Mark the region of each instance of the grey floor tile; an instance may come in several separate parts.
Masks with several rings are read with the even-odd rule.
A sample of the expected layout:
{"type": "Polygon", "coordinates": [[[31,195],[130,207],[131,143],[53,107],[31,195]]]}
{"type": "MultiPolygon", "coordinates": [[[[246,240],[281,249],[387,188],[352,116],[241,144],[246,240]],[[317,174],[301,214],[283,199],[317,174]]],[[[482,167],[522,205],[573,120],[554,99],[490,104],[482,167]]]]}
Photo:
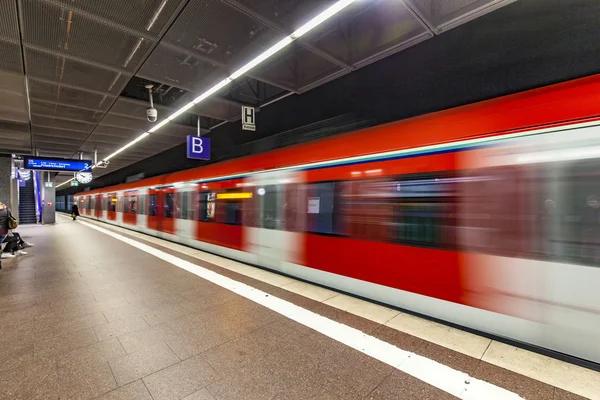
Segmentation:
{"type": "Polygon", "coordinates": [[[98,337],[99,342],[123,335],[132,332],[148,328],[149,326],[143,318],[139,317],[135,317],[133,318],[120,320],[96,326],[93,328],[98,337]]]}
{"type": "Polygon", "coordinates": [[[160,344],[111,360],[110,365],[120,387],[121,386],[139,379],[177,363],[180,361],[174,352],[165,344],[160,344]]]}
{"type": "Polygon", "coordinates": [[[152,397],[141,380],[136,381],[124,386],[107,393],[94,400],[153,400],[152,397]]]}
{"type": "Polygon", "coordinates": [[[65,398],[92,399],[117,388],[117,384],[108,363],[91,363],[83,361],[81,362],[74,362],[58,368],[58,375],[61,393],[65,398]]]}
{"type": "Polygon", "coordinates": [[[62,354],[56,355],[56,361],[59,368],[67,365],[85,362],[86,363],[105,363],[111,360],[125,355],[126,354],[118,339],[114,338],[106,341],[96,343],[62,354]]]}
{"type": "Polygon", "coordinates": [[[156,345],[164,343],[170,339],[176,339],[178,335],[166,324],[159,324],[148,328],[119,336],[119,340],[127,353],[132,353],[156,345]]]}
{"type": "Polygon", "coordinates": [[[190,395],[185,397],[183,400],[216,400],[212,395],[207,389],[203,389],[201,390],[196,392],[190,395]]]}
{"type": "Polygon", "coordinates": [[[199,357],[193,357],[162,370],[142,379],[155,400],[178,400],[201,389],[218,378],[216,371],[205,361],[199,357]]]}
{"type": "Polygon", "coordinates": [[[75,331],[34,342],[34,353],[36,357],[53,357],[60,354],[63,354],[72,350],[87,346],[99,342],[92,328],[86,328],[75,331]]]}

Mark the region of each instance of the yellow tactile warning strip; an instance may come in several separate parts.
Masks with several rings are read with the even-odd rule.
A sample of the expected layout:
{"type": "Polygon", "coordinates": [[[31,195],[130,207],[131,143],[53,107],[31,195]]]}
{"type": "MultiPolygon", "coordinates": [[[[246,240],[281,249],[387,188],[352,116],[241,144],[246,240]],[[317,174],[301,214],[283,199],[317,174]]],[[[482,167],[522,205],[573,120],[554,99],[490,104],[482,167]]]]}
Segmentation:
{"type": "Polygon", "coordinates": [[[220,273],[306,308],[394,344],[402,349],[420,354],[517,393],[526,398],[546,398],[575,399],[578,395],[593,399],[600,399],[600,373],[500,343],[469,333],[358,299],[244,264],[115,226],[94,222],[100,226],[161,248],[161,250],[195,262],[202,261],[202,266],[216,269],[220,273]]]}

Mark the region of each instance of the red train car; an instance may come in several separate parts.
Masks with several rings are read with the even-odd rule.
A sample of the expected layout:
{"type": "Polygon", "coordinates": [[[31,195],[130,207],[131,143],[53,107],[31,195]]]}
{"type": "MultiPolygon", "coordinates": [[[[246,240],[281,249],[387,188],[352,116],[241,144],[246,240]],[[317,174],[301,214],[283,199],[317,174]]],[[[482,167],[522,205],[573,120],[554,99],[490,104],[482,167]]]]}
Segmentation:
{"type": "Polygon", "coordinates": [[[75,198],[85,199],[83,215],[91,217],[89,199],[94,195],[102,209],[93,216],[102,220],[385,303],[482,331],[543,347],[600,363],[600,348],[596,345],[600,324],[600,222],[588,222],[585,216],[600,210],[600,82],[600,76],[594,76],[262,154],[79,194],[75,198]]]}

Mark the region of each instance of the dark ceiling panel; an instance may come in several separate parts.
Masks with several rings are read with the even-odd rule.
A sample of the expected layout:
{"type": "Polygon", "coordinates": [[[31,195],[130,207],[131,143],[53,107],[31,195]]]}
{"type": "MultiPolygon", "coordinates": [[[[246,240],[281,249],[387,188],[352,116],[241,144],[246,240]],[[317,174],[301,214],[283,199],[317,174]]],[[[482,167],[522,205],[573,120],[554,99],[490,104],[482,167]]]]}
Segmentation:
{"type": "Polygon", "coordinates": [[[140,119],[117,115],[112,114],[108,113],[103,119],[100,124],[101,125],[111,126],[125,128],[135,130],[139,132],[140,134],[151,128],[154,124],[147,121],[140,120],[140,119]]]}
{"type": "Polygon", "coordinates": [[[24,43],[44,48],[50,51],[58,51],[81,58],[117,68],[133,71],[154,42],[99,22],[91,18],[48,3],[43,0],[21,0],[23,7],[24,32],[23,39],[24,43]]]}
{"type": "Polygon", "coordinates": [[[304,88],[313,85],[320,80],[345,72],[342,68],[296,43],[292,44],[271,60],[267,61],[264,66],[259,67],[254,75],[259,79],[263,78],[274,83],[292,87],[296,90],[300,90],[304,88]]]}
{"type": "Polygon", "coordinates": [[[36,115],[53,117],[70,120],[81,121],[94,124],[100,121],[103,115],[102,112],[85,109],[58,104],[40,101],[32,99],[31,102],[31,115],[36,115]]]}
{"type": "Polygon", "coordinates": [[[132,140],[136,137],[139,136],[140,132],[138,129],[130,129],[120,126],[111,126],[99,124],[94,131],[94,132],[90,138],[93,138],[95,134],[104,135],[115,137],[124,137],[132,140]]]}
{"type": "Polygon", "coordinates": [[[190,111],[196,114],[227,121],[232,121],[238,118],[241,114],[241,106],[232,102],[225,101],[217,97],[214,97],[206,100],[190,109],[190,111]]]}
{"type": "Polygon", "coordinates": [[[0,72],[0,121],[4,120],[9,121],[25,123],[29,123],[29,112],[28,112],[24,78],[22,75],[0,72]]]}
{"type": "Polygon", "coordinates": [[[196,93],[207,89],[228,75],[226,70],[206,61],[189,54],[182,53],[164,44],[159,44],[152,54],[144,64],[137,74],[138,76],[187,90],[196,93]]]}
{"type": "Polygon", "coordinates": [[[24,95],[26,94],[24,76],[20,74],[5,73],[0,71],[0,92],[9,92],[16,93],[24,95]]]}
{"type": "Polygon", "coordinates": [[[228,3],[233,4],[238,3],[275,23],[288,29],[290,33],[301,26],[336,2],[336,0],[288,0],[284,1],[278,0],[263,0],[259,1],[251,0],[224,0],[228,3]]]}
{"type": "Polygon", "coordinates": [[[371,3],[367,2],[356,4],[363,5],[336,17],[337,23],[328,24],[326,27],[308,35],[308,40],[312,41],[318,48],[351,65],[364,65],[368,62],[415,44],[433,36],[423,23],[400,1],[380,1],[371,3]]]}
{"type": "Polygon", "coordinates": [[[73,60],[63,56],[51,54],[29,48],[25,48],[25,56],[27,72],[28,76],[41,78],[53,81],[59,84],[67,84],[93,90],[111,93],[118,95],[131,76],[124,73],[95,66],[84,62],[73,60]]]}
{"type": "Polygon", "coordinates": [[[148,35],[158,37],[159,32],[163,29],[168,22],[171,16],[178,8],[180,0],[97,0],[72,2],[72,0],[48,0],[68,9],[72,7],[79,11],[99,17],[108,23],[114,23],[137,32],[143,32],[148,35]]]}
{"type": "Polygon", "coordinates": [[[13,73],[18,73],[22,75],[23,71],[21,49],[20,45],[17,43],[8,42],[4,41],[0,41],[0,70],[13,73]]]}
{"type": "Polygon", "coordinates": [[[0,38],[17,43],[19,43],[20,39],[19,33],[17,13],[16,2],[13,0],[0,0],[0,38]]]}
{"type": "Polygon", "coordinates": [[[29,128],[28,124],[18,123],[6,121],[0,121],[0,132],[12,132],[22,134],[28,134],[29,132],[29,128]]]}
{"type": "Polygon", "coordinates": [[[4,92],[0,91],[0,120],[24,123],[27,124],[29,121],[29,115],[27,107],[27,101],[25,95],[12,92],[4,92]]]}
{"type": "Polygon", "coordinates": [[[29,94],[31,99],[38,99],[43,101],[54,102],[72,106],[93,109],[100,111],[106,111],[114,100],[115,96],[108,96],[69,87],[64,85],[59,85],[30,78],[28,78],[29,94]]]}
{"type": "Polygon", "coordinates": [[[247,58],[249,52],[256,54],[260,50],[256,47],[262,42],[263,50],[278,40],[283,36],[263,24],[247,15],[232,8],[220,0],[196,0],[188,3],[181,15],[170,29],[163,40],[183,48],[188,51],[216,61],[221,64],[229,65],[241,62],[240,57],[247,58]]]}
{"type": "Polygon", "coordinates": [[[433,30],[439,33],[443,31],[451,28],[511,3],[517,0],[455,0],[451,1],[439,0],[405,0],[427,23],[433,30]]]}
{"type": "Polygon", "coordinates": [[[89,133],[77,131],[67,130],[61,128],[57,128],[40,126],[32,125],[31,130],[32,135],[40,135],[53,136],[63,138],[72,138],[75,140],[80,141],[86,138],[89,133]]]}
{"type": "Polygon", "coordinates": [[[32,126],[55,128],[59,129],[63,129],[69,131],[77,131],[86,133],[90,133],[94,129],[95,124],[91,124],[83,122],[70,120],[61,119],[52,117],[42,116],[32,114],[31,118],[31,122],[32,126]]]}

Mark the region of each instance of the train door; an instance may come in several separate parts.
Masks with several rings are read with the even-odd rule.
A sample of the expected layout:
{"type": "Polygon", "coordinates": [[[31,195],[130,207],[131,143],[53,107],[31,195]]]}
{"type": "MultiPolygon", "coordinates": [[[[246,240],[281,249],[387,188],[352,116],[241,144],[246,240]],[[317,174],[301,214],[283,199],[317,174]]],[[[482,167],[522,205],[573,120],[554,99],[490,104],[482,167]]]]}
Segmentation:
{"type": "Polygon", "coordinates": [[[171,234],[175,234],[175,221],[176,215],[175,190],[172,186],[167,188],[153,189],[149,189],[148,200],[148,228],[153,230],[171,234]]]}
{"type": "Polygon", "coordinates": [[[138,198],[137,191],[128,191],[124,193],[123,202],[123,223],[130,225],[137,225],[138,202],[138,198]]]}
{"type": "Polygon", "coordinates": [[[96,195],[95,198],[95,214],[94,214],[97,219],[101,219],[102,217],[102,195],[96,195]]]}
{"type": "Polygon", "coordinates": [[[293,261],[300,246],[298,233],[288,231],[286,222],[287,210],[286,194],[289,189],[289,185],[293,182],[294,172],[273,172],[262,174],[250,180],[257,199],[254,203],[256,209],[255,222],[254,226],[248,226],[245,236],[246,248],[257,256],[257,260],[260,265],[280,271],[285,269],[285,262],[293,261]]]}
{"type": "Polygon", "coordinates": [[[107,205],[107,220],[112,221],[116,221],[117,217],[117,214],[118,198],[116,193],[110,193],[112,194],[108,194],[107,205]]]}

